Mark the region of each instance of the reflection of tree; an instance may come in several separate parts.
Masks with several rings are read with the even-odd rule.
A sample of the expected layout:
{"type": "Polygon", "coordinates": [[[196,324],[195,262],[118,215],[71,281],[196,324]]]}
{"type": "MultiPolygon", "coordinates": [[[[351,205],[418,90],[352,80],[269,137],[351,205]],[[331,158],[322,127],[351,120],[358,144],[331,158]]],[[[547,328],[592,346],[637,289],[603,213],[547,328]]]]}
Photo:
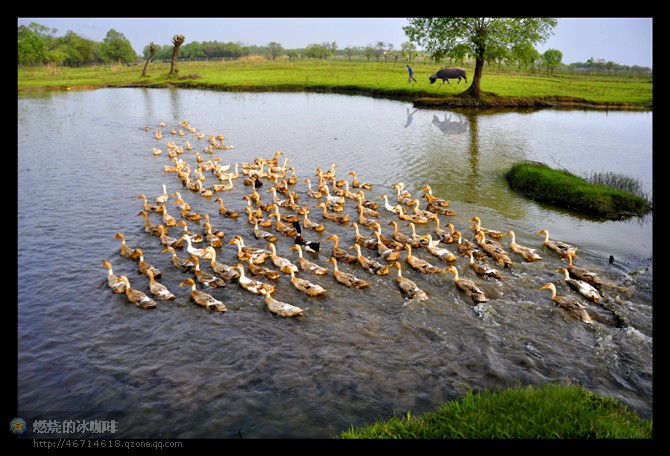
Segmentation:
{"type": "Polygon", "coordinates": [[[145,102],[146,115],[147,119],[153,119],[153,104],[151,95],[150,90],[152,89],[145,88],[141,88],[142,92],[144,96],[145,102]]]}
{"type": "Polygon", "coordinates": [[[469,150],[470,151],[469,158],[470,171],[469,178],[466,185],[473,191],[479,186],[479,146],[478,123],[478,116],[471,113],[466,114],[467,119],[468,119],[470,135],[469,150]]]}
{"type": "Polygon", "coordinates": [[[405,127],[407,127],[411,124],[413,120],[413,116],[418,110],[418,108],[415,108],[413,112],[410,112],[410,108],[408,106],[407,111],[407,121],[405,127]]]}
{"type": "Polygon", "coordinates": [[[181,117],[180,110],[181,106],[179,89],[174,88],[170,88],[169,90],[172,109],[172,115],[174,120],[180,121],[181,117]]]}
{"type": "Polygon", "coordinates": [[[458,115],[458,120],[452,120],[452,115],[447,116],[446,112],[444,115],[444,120],[440,120],[437,115],[433,115],[432,123],[438,127],[445,135],[454,135],[461,134],[466,132],[468,128],[468,123],[459,116],[458,115]]]}

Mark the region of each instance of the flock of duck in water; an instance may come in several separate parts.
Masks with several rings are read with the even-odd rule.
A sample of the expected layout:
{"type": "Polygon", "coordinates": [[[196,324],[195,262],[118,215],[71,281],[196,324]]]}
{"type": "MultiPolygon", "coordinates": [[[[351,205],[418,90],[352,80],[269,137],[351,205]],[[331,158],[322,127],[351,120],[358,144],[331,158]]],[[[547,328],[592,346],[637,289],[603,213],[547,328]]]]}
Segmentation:
{"type": "MultiPolygon", "coordinates": [[[[314,182],[305,177],[307,203],[294,189],[300,180],[285,156],[280,165],[281,150],[269,158],[254,158],[252,162],[221,165],[213,150],[233,148],[223,143],[224,135],[210,135],[204,153],[213,157],[207,160],[198,152],[187,139],[181,147],[173,140],[168,141],[166,154],[172,164],[164,166],[164,173],[178,176],[182,189],[217,202],[219,215],[228,218],[246,217],[262,247],[248,246],[239,234],[224,240],[228,235],[213,226],[207,212],[200,213],[192,210],[179,191],[169,194],[164,183],[162,193],[152,199],[141,193],[144,230],[157,238],[174,266],[189,274],[178,286],[190,288],[190,299],[196,304],[212,311],[225,312],[226,304],[214,295],[216,289],[235,283],[248,292],[262,296],[268,310],[283,317],[303,316],[305,309],[273,298],[281,274],[287,275],[295,288],[309,296],[325,296],[328,290],[311,280],[309,276],[331,276],[339,285],[357,289],[371,287],[365,275],[388,276],[394,268],[396,285],[407,299],[404,305],[429,298],[416,282],[402,275],[402,267],[406,265],[423,274],[452,274],[454,284],[476,304],[490,300],[474,280],[462,277],[456,265],[458,256],[469,258],[468,266],[483,280],[504,281],[504,269],[512,267],[514,261],[533,262],[543,260],[538,250],[516,243],[514,231],[503,232],[485,228],[477,216],[470,219],[472,240],[450,222],[443,225],[440,217],[455,216],[449,201],[433,195],[430,185],[422,188],[425,207],[421,208],[421,200],[409,194],[401,181],[391,187],[395,194],[381,194],[379,203],[366,198],[365,192],[373,188],[371,183],[358,181],[356,171],[350,171],[345,179],[337,176],[335,162],[327,169],[316,168],[314,182]],[[309,232],[319,233],[327,229],[329,223],[353,228],[355,241],[349,248],[340,248],[338,235],[328,235],[329,247],[310,239],[309,232]],[[226,192],[241,184],[248,188],[244,213],[226,208],[224,202],[226,192]],[[290,249],[297,252],[297,261],[277,252],[275,243],[280,235],[293,240],[290,249]],[[229,265],[216,259],[226,244],[237,247],[237,262],[229,265]],[[380,211],[386,212],[393,230],[387,235],[382,232],[380,211]],[[308,258],[308,254],[325,253],[330,267],[308,258]],[[354,274],[338,269],[339,263],[348,263],[361,273],[354,274]],[[343,209],[353,204],[358,214],[354,221],[343,209]],[[321,216],[319,221],[310,219],[310,207],[321,216]],[[176,206],[180,215],[172,216],[168,203],[176,206]],[[399,223],[410,227],[411,233],[399,231],[399,223]],[[429,229],[427,234],[417,234],[416,226],[429,229]],[[360,226],[372,230],[370,235],[362,234],[360,226]],[[506,248],[501,241],[505,237],[511,239],[506,248]],[[184,155],[191,155],[195,163],[184,160],[184,155]],[[427,255],[415,256],[416,251],[425,251],[427,255]]],[[[602,282],[596,273],[573,264],[578,248],[564,242],[552,240],[547,229],[537,232],[544,236],[545,253],[567,259],[565,267],[558,270],[575,295],[558,295],[555,283],[546,283],[540,288],[550,290],[550,299],[584,323],[593,323],[580,299],[601,303],[602,282]]],[[[115,275],[110,260],[104,260],[109,287],[143,309],[157,308],[157,301],[176,300],[176,295],[161,281],[162,273],[144,258],[142,249],[128,246],[123,233],[113,236],[121,241],[120,255],[136,262],[139,272],[149,277],[148,294],[132,286],[127,275],[115,275]]],[[[185,121],[169,131],[176,139],[193,134],[197,141],[206,137],[185,121]]],[[[165,122],[155,132],[156,141],[162,140],[165,122]]],[[[155,146],[152,153],[157,156],[164,152],[155,146]]]]}

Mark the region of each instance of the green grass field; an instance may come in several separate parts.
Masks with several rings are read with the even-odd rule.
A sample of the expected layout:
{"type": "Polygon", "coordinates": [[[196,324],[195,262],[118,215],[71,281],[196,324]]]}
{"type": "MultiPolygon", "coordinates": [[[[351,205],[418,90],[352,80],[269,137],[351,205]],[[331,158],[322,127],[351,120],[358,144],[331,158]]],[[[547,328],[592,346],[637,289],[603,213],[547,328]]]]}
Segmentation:
{"type": "MultiPolygon", "coordinates": [[[[429,84],[428,78],[440,65],[421,63],[414,64],[416,83],[408,84],[405,63],[305,59],[272,61],[258,56],[231,61],[201,62],[178,62],[178,78],[168,78],[169,63],[151,62],[147,78],[140,79],[143,63],[133,66],[111,65],[74,68],[44,66],[18,68],[18,90],[109,87],[182,85],[220,90],[241,91],[299,90],[367,93],[371,95],[411,100],[428,97],[440,99],[461,93],[467,87],[452,80],[450,85],[429,84]]],[[[628,75],[616,76],[561,74],[552,76],[545,73],[528,74],[485,67],[481,87],[487,98],[525,98],[554,98],[625,107],[652,108],[652,76],[640,76],[628,75]]],[[[467,68],[470,84],[474,68],[467,68]]]]}

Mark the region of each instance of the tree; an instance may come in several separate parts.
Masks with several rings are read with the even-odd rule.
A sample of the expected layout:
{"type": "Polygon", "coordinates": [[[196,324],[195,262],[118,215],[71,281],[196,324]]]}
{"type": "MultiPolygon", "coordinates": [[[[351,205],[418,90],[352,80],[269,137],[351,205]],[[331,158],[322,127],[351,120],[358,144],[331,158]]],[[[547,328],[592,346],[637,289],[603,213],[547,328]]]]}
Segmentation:
{"type": "Polygon", "coordinates": [[[410,25],[403,27],[405,33],[411,41],[423,46],[437,61],[445,57],[456,57],[464,52],[475,61],[474,77],[470,86],[463,94],[471,96],[477,100],[481,98],[481,81],[484,64],[487,58],[489,49],[497,49],[501,46],[512,48],[515,44],[530,43],[542,43],[552,34],[552,30],[557,24],[557,20],[553,18],[408,18],[410,25]]]}
{"type": "Polygon", "coordinates": [[[48,56],[48,52],[45,44],[42,38],[32,30],[27,29],[23,31],[22,36],[18,41],[18,63],[24,65],[38,65],[46,62],[48,56]]]}
{"type": "Polygon", "coordinates": [[[343,49],[343,50],[346,57],[348,58],[349,62],[353,61],[352,60],[352,57],[355,51],[353,50],[355,49],[349,46],[348,46],[343,49]]]}
{"type": "Polygon", "coordinates": [[[185,39],[184,35],[175,34],[172,39],[173,47],[171,65],[171,69],[167,76],[176,76],[177,71],[177,61],[180,47],[184,43],[185,39]]]}
{"type": "Polygon", "coordinates": [[[374,55],[377,62],[378,62],[380,58],[384,55],[385,49],[386,44],[382,41],[378,41],[375,46],[374,49],[374,55]]]}
{"type": "Polygon", "coordinates": [[[511,52],[508,58],[509,58],[510,63],[515,63],[518,65],[518,69],[526,68],[534,66],[534,62],[540,57],[539,52],[529,43],[525,43],[521,44],[516,44],[512,47],[511,52]]]}
{"type": "Polygon", "coordinates": [[[409,63],[415,57],[417,52],[416,47],[413,42],[412,43],[408,41],[401,44],[401,49],[402,55],[409,63]]]}
{"type": "Polygon", "coordinates": [[[133,49],[131,44],[123,34],[113,29],[110,29],[103,40],[101,47],[102,56],[106,61],[124,63],[128,63],[133,61],[138,57],[133,49]]]}
{"type": "Polygon", "coordinates": [[[147,77],[147,74],[146,74],[148,66],[151,61],[154,57],[156,53],[156,46],[152,41],[148,46],[148,52],[149,54],[144,66],[142,73],[140,77],[141,78],[147,77]]]}
{"type": "Polygon", "coordinates": [[[270,42],[268,45],[269,50],[273,61],[284,51],[284,49],[280,43],[274,42],[270,42]]]}
{"type": "Polygon", "coordinates": [[[364,48],[363,53],[366,57],[368,62],[369,62],[371,57],[375,56],[376,52],[375,48],[370,44],[364,48]]]}
{"type": "Polygon", "coordinates": [[[299,57],[299,54],[297,50],[293,49],[287,52],[288,57],[290,61],[299,57]]]}
{"type": "Polygon", "coordinates": [[[543,55],[543,61],[546,67],[548,72],[549,72],[553,75],[554,68],[560,64],[562,60],[562,52],[558,50],[554,49],[548,49],[543,55]]]}

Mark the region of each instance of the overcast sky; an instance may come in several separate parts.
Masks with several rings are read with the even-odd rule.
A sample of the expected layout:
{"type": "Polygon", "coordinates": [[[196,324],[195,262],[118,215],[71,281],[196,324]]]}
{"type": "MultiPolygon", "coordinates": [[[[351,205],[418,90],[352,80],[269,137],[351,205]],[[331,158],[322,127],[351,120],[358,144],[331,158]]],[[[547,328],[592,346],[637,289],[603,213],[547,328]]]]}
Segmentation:
{"type": "MultiPolygon", "coordinates": [[[[364,46],[381,41],[393,44],[395,49],[408,40],[402,29],[407,23],[407,18],[172,18],[18,18],[18,25],[27,25],[32,22],[58,29],[57,36],[61,36],[70,30],[87,39],[102,41],[110,28],[122,32],[141,56],[144,47],[151,42],[161,45],[170,45],[172,36],[178,33],[186,36],[186,42],[198,41],[241,42],[246,45],[266,45],[272,41],[280,43],[286,49],[303,48],[310,44],[335,41],[340,49],[350,46],[364,46]]],[[[585,62],[591,57],[630,66],[653,67],[652,56],[652,18],[559,18],[553,34],[544,44],[535,46],[541,53],[549,49],[557,49],[563,53],[563,63],[585,62]]]]}

